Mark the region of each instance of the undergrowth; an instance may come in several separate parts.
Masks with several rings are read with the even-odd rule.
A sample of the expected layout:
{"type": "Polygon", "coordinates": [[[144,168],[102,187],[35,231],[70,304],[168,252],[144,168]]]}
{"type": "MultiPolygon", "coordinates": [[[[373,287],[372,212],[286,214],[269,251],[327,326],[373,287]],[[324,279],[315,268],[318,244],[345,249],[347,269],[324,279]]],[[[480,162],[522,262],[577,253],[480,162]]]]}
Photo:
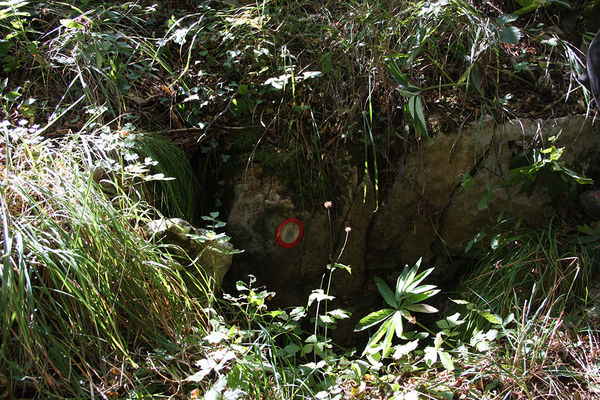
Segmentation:
{"type": "MultiPolygon", "coordinates": [[[[597,323],[586,308],[598,300],[589,287],[596,259],[586,243],[550,224],[547,229],[498,233],[449,309],[441,312],[423,302],[439,293],[419,264],[405,268],[394,283],[375,279],[385,307],[362,318],[356,329],[368,345],[363,349],[339,349],[330,332],[350,314],[337,308],[328,288],[338,274],[352,271],[330,255],[327,273],[302,305],[289,309],[268,309],[273,293],[251,278],[221,299],[201,273],[192,273],[167,251],[144,236],[144,224],[163,215],[200,221],[196,206],[199,189],[185,156],[199,152],[213,159],[214,176],[222,177],[231,157],[243,155],[242,166],[281,153],[270,163],[295,175],[302,202],[320,203],[327,190],[335,191],[335,163],[350,152],[360,155],[358,165],[378,195],[395,179],[395,163],[413,146],[435,134],[460,131],[462,125],[490,114],[499,122],[511,117],[536,116],[582,109],[573,73],[581,67],[580,53],[569,43],[490,2],[443,0],[432,2],[194,2],[30,2],[17,0],[0,3],[0,39],[2,125],[0,207],[2,230],[0,397],[29,398],[190,398],[375,399],[466,398],[477,399],[594,398],[600,390],[597,323]],[[558,85],[569,86],[564,96],[540,83],[561,75],[558,85]],[[424,324],[420,313],[440,316],[436,324],[424,324]]],[[[536,9],[534,20],[556,2],[533,2],[516,11],[520,17],[536,9]]]]}
{"type": "Polygon", "coordinates": [[[296,159],[294,178],[305,205],[322,203],[322,192],[336,193],[335,164],[356,146],[363,149],[357,159],[365,180],[371,180],[376,194],[388,188],[395,176],[395,162],[411,147],[431,134],[457,132],[465,123],[492,114],[499,124],[508,118],[562,112],[578,107],[575,75],[582,70],[581,52],[542,27],[523,29],[521,19],[495,4],[446,0],[408,3],[380,2],[283,2],[273,0],[234,6],[226,2],[159,3],[145,2],[104,3],[83,1],[74,3],[13,1],[3,5],[0,27],[6,36],[0,51],[7,77],[2,89],[5,115],[15,121],[23,117],[41,124],[52,121],[55,134],[80,129],[87,121],[80,111],[93,114],[98,122],[120,129],[130,122],[140,130],[166,133],[190,154],[200,151],[209,156],[214,175],[224,176],[229,157],[245,155],[244,166],[253,163],[256,152],[274,147],[296,159]],[[235,155],[235,146],[248,128],[262,131],[252,146],[235,155]],[[568,87],[567,96],[557,97],[556,87],[568,87]],[[551,80],[560,75],[569,79],[551,80]]]}
{"type": "Polygon", "coordinates": [[[0,209],[2,224],[2,273],[0,307],[3,328],[2,333],[0,368],[4,396],[28,397],[36,394],[51,397],[73,396],[77,398],[109,394],[118,379],[118,390],[136,391],[155,375],[177,381],[178,367],[164,365],[167,358],[193,350],[185,344],[184,333],[193,330],[206,331],[205,306],[209,297],[193,298],[189,293],[208,293],[202,281],[195,279],[168,255],[142,235],[142,226],[158,214],[147,202],[144,183],[162,178],[150,175],[153,159],[138,160],[134,151],[126,152],[119,137],[109,131],[102,135],[82,133],[57,140],[48,140],[39,135],[39,127],[12,127],[5,123],[2,127],[2,157],[0,209]]]}

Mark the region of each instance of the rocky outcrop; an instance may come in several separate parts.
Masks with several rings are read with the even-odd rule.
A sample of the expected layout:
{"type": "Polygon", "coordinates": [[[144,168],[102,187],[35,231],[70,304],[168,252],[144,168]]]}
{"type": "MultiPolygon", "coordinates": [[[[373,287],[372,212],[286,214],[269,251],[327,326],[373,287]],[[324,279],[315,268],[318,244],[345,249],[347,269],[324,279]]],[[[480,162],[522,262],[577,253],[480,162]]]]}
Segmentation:
{"type": "Polygon", "coordinates": [[[255,275],[280,297],[287,297],[283,304],[303,304],[310,290],[319,287],[331,257],[337,258],[345,238],[345,226],[352,228],[340,261],[351,265],[352,274],[336,273],[333,290],[336,296],[349,303],[357,297],[370,301],[373,275],[395,278],[403,266],[423,257],[423,265],[436,267],[437,284],[456,280],[458,261],[464,254],[465,245],[479,232],[491,230],[500,214],[504,219],[513,218],[525,224],[546,224],[549,217],[556,213],[557,199],[540,183],[531,194],[517,195],[518,187],[502,186],[509,176],[510,164],[515,155],[527,149],[551,147],[551,137],[556,147],[567,147],[560,163],[582,174],[597,174],[600,155],[600,132],[586,116],[570,116],[549,120],[523,120],[496,125],[491,118],[468,126],[459,132],[441,133],[419,144],[396,168],[399,172],[395,182],[379,205],[375,204],[370,183],[366,182],[368,197],[364,199],[364,180],[351,159],[341,166],[337,182],[342,188],[340,198],[333,199],[331,230],[327,211],[322,205],[312,210],[300,210],[294,199],[298,197],[282,178],[267,175],[257,163],[232,178],[234,197],[227,223],[228,231],[237,246],[246,251],[235,260],[231,275],[240,280],[248,273],[255,275]],[[289,248],[278,246],[276,232],[281,221],[292,217],[300,219],[304,225],[304,236],[296,246],[289,248]]]}
{"type": "Polygon", "coordinates": [[[228,232],[245,251],[236,257],[235,268],[232,274],[235,280],[246,279],[248,274],[255,275],[270,288],[277,288],[278,297],[285,297],[284,303],[301,304],[306,301],[306,290],[318,288],[331,260],[350,264],[353,271],[350,275],[340,272],[334,290],[345,296],[357,292],[364,283],[365,259],[369,222],[375,209],[374,201],[369,197],[363,202],[363,183],[359,181],[356,169],[346,165],[343,174],[346,183],[344,195],[334,201],[329,211],[322,205],[314,210],[301,210],[294,202],[295,194],[290,192],[289,186],[279,178],[266,175],[259,164],[255,164],[233,179],[234,201],[227,220],[228,232]],[[279,225],[288,218],[297,218],[303,225],[304,233],[298,244],[292,247],[283,247],[278,243],[276,235],[279,225]],[[351,229],[346,242],[346,226],[351,229]]]}
{"type": "Polygon", "coordinates": [[[232,263],[232,258],[235,251],[227,236],[217,234],[211,230],[196,228],[184,220],[177,218],[161,219],[150,221],[144,228],[146,236],[163,245],[183,266],[198,265],[205,271],[207,277],[213,278],[220,286],[232,263]]]}

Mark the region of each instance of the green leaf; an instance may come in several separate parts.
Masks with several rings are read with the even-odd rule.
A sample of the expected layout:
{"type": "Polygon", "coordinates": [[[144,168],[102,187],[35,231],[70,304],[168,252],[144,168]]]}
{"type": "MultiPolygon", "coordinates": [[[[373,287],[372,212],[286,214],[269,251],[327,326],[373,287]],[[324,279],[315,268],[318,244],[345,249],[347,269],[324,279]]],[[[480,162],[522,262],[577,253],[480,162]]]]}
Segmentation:
{"type": "MultiPolygon", "coordinates": [[[[351,273],[351,269],[349,266],[339,263],[334,263],[333,266],[333,268],[346,270],[350,275],[351,273]]],[[[328,268],[332,269],[331,268],[331,264],[328,264],[328,268]]]]}
{"type": "Polygon", "coordinates": [[[405,307],[407,310],[416,312],[427,313],[435,313],[439,311],[439,310],[434,307],[431,306],[426,304],[410,304],[405,307]]]}
{"type": "Polygon", "coordinates": [[[398,307],[398,303],[395,298],[394,295],[389,287],[381,278],[378,277],[374,277],[379,292],[382,296],[387,304],[391,307],[396,308],[398,307]]]}
{"type": "Polygon", "coordinates": [[[496,234],[498,235],[493,236],[490,243],[490,246],[492,250],[496,250],[498,247],[500,242],[501,234],[496,234]]]}
{"type": "Polygon", "coordinates": [[[375,325],[383,321],[388,318],[392,314],[397,310],[391,309],[383,309],[371,313],[361,319],[354,329],[355,333],[361,331],[375,325]]]}
{"type": "Polygon", "coordinates": [[[370,339],[364,351],[363,350],[363,355],[366,354],[367,350],[376,347],[376,346],[384,335],[389,335],[390,330],[393,334],[394,330],[392,326],[391,328],[392,323],[392,319],[390,318],[385,321],[377,331],[370,339]]]}
{"type": "Polygon", "coordinates": [[[383,341],[382,357],[386,357],[390,351],[393,337],[396,329],[400,329],[402,332],[402,319],[400,313],[395,313],[393,317],[389,320],[390,322],[389,326],[386,328],[385,337],[383,341]],[[400,326],[400,328],[397,327],[400,326]]]}
{"type": "Polygon", "coordinates": [[[427,130],[426,127],[426,122],[420,98],[420,96],[415,96],[415,105],[416,119],[418,123],[418,130],[420,134],[421,136],[421,134],[427,138],[428,136],[427,130]]]}
{"type": "Polygon", "coordinates": [[[416,265],[409,269],[408,265],[406,265],[401,274],[397,279],[396,288],[396,292],[395,297],[398,301],[406,291],[411,284],[415,277],[419,266],[416,265]]]}
{"type": "Polygon", "coordinates": [[[330,53],[326,53],[321,56],[320,60],[321,66],[323,73],[327,73],[331,71],[333,69],[332,62],[332,57],[330,53]]]}
{"type": "Polygon", "coordinates": [[[425,355],[424,356],[424,360],[430,369],[437,360],[438,353],[436,349],[433,347],[426,347],[424,351],[425,355]]]}
{"type": "Polygon", "coordinates": [[[62,19],[59,21],[61,25],[65,26],[66,28],[81,29],[83,28],[83,25],[76,21],[77,20],[69,19],[62,19]]]}
{"type": "Polygon", "coordinates": [[[460,317],[460,313],[457,312],[451,316],[445,318],[445,319],[437,321],[436,323],[439,328],[443,330],[448,330],[455,327],[465,323],[465,319],[461,320],[460,317]]]}
{"type": "MultiPolygon", "coordinates": [[[[415,276],[411,276],[409,284],[405,287],[404,291],[412,293],[418,293],[430,290],[436,287],[431,285],[422,286],[419,291],[415,289],[426,277],[430,275],[434,268],[430,268],[426,270],[415,276]]],[[[416,266],[413,271],[415,272],[417,271],[416,266]]]]}
{"type": "MultiPolygon", "coordinates": [[[[405,306],[405,305],[418,303],[427,299],[435,295],[441,291],[439,289],[435,289],[427,292],[418,294],[412,295],[403,300],[402,304],[405,306]]],[[[430,286],[434,286],[432,285],[427,285],[430,286]]]]}
{"type": "Polygon", "coordinates": [[[403,323],[402,319],[403,313],[401,312],[397,312],[392,316],[393,322],[393,327],[395,331],[396,336],[400,338],[402,336],[403,332],[403,323]]]}
{"type": "Polygon", "coordinates": [[[503,43],[512,44],[516,44],[520,41],[521,37],[521,33],[519,29],[517,27],[511,26],[506,26],[501,30],[500,35],[500,41],[503,43]]]}
{"type": "Polygon", "coordinates": [[[311,307],[309,306],[315,301],[320,302],[324,300],[333,300],[335,297],[327,295],[323,290],[324,289],[315,289],[309,296],[307,304],[307,307],[311,307]]]}
{"type": "Polygon", "coordinates": [[[443,340],[442,333],[440,332],[438,332],[434,340],[434,346],[436,350],[438,350],[440,349],[442,344],[443,344],[443,340]]]}
{"type": "Polygon", "coordinates": [[[449,299],[456,304],[461,305],[467,305],[472,304],[467,301],[462,299],[449,299]]]}
{"type": "Polygon", "coordinates": [[[488,200],[486,196],[484,196],[479,202],[477,206],[477,209],[480,211],[484,210],[488,208],[488,200]]]}
{"type": "Polygon", "coordinates": [[[473,245],[481,241],[486,235],[487,234],[483,232],[479,232],[475,237],[468,242],[465,248],[465,250],[464,252],[466,253],[471,249],[473,245]]]}
{"type": "Polygon", "coordinates": [[[548,45],[552,47],[554,47],[558,46],[558,38],[554,37],[544,40],[541,41],[542,44],[548,45]]]}
{"type": "Polygon", "coordinates": [[[517,15],[509,14],[505,14],[500,16],[496,19],[496,25],[501,26],[501,25],[505,25],[509,23],[511,23],[517,20],[518,18],[518,16],[517,15]]]}
{"type": "Polygon", "coordinates": [[[313,334],[311,335],[305,339],[305,343],[309,343],[313,344],[318,342],[318,339],[316,335],[313,334]]]}
{"type": "Polygon", "coordinates": [[[392,357],[397,360],[410,353],[415,350],[418,346],[418,339],[411,341],[403,345],[396,346],[392,357]]]}
{"type": "Polygon", "coordinates": [[[471,175],[470,176],[469,172],[465,172],[462,178],[461,185],[466,191],[470,191],[475,185],[475,181],[471,175]]]}
{"type": "Polygon", "coordinates": [[[302,78],[303,80],[308,79],[320,77],[324,74],[320,71],[306,71],[302,73],[302,78]]]}
{"type": "Polygon", "coordinates": [[[350,317],[351,313],[345,310],[341,309],[337,309],[329,311],[328,312],[327,314],[336,319],[345,319],[350,317]]]}
{"type": "Polygon", "coordinates": [[[488,321],[494,324],[501,324],[502,319],[498,316],[489,312],[485,311],[479,311],[478,313],[488,321]]]}
{"type": "Polygon", "coordinates": [[[451,356],[448,352],[440,351],[442,352],[438,352],[440,359],[441,362],[444,367],[447,371],[452,371],[454,370],[454,366],[453,361],[451,356]]]}
{"type": "Polygon", "coordinates": [[[296,354],[297,352],[301,350],[301,349],[298,345],[291,343],[293,344],[289,344],[283,348],[283,351],[289,355],[291,356],[292,355],[296,354]]]}

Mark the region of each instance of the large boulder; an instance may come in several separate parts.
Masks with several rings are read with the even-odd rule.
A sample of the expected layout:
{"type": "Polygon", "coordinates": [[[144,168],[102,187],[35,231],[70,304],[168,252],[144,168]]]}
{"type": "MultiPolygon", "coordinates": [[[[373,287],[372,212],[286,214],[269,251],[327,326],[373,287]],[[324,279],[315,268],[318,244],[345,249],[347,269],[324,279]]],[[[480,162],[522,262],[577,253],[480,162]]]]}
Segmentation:
{"type": "Polygon", "coordinates": [[[183,219],[172,218],[170,219],[160,219],[151,221],[143,228],[147,237],[163,245],[183,265],[198,264],[204,271],[209,278],[213,278],[220,286],[232,263],[232,258],[235,251],[232,244],[228,242],[229,237],[210,230],[195,227],[183,219]]]}
{"type": "Polygon", "coordinates": [[[234,279],[244,279],[247,274],[255,275],[272,290],[277,292],[281,304],[293,305],[303,304],[309,291],[321,286],[327,265],[332,259],[336,260],[346,240],[346,226],[351,228],[340,261],[351,266],[352,275],[336,272],[331,290],[336,297],[349,304],[366,304],[378,298],[371,276],[378,275],[390,280],[394,279],[404,266],[423,257],[423,265],[436,267],[436,273],[431,278],[439,284],[456,283],[466,244],[478,233],[492,230],[499,215],[530,225],[547,224],[548,218],[556,213],[558,202],[543,184],[538,184],[530,194],[517,194],[520,186],[506,187],[502,184],[508,179],[511,160],[517,154],[530,148],[566,147],[560,163],[582,174],[599,173],[600,133],[590,119],[582,115],[545,120],[520,120],[498,125],[490,118],[468,125],[459,132],[440,133],[427,141],[423,141],[396,166],[398,173],[396,180],[378,206],[375,202],[371,185],[356,168],[360,160],[342,162],[335,180],[341,195],[333,200],[333,207],[328,211],[321,203],[310,210],[302,210],[297,203],[298,193],[284,178],[265,172],[257,162],[233,177],[233,200],[227,223],[229,233],[246,253],[237,258],[230,275],[234,279]],[[296,246],[290,248],[280,247],[275,236],[279,225],[286,218],[298,218],[304,224],[304,236],[296,246]],[[368,196],[365,200],[363,193],[366,184],[368,196]],[[466,176],[470,177],[468,185],[463,185],[466,176]]]}

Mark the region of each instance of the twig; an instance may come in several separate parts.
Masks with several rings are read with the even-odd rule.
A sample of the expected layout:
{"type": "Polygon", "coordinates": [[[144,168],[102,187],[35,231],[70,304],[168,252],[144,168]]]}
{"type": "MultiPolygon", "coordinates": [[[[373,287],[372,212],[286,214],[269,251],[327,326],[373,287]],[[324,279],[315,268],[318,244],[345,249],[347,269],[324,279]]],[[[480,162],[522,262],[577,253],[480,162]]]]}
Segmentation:
{"type": "Polygon", "coordinates": [[[235,93],[230,97],[229,101],[224,109],[211,120],[205,128],[205,130],[203,134],[198,138],[197,142],[200,142],[204,137],[212,125],[226,112],[230,109],[230,106],[232,102],[235,97],[235,93]]]}

